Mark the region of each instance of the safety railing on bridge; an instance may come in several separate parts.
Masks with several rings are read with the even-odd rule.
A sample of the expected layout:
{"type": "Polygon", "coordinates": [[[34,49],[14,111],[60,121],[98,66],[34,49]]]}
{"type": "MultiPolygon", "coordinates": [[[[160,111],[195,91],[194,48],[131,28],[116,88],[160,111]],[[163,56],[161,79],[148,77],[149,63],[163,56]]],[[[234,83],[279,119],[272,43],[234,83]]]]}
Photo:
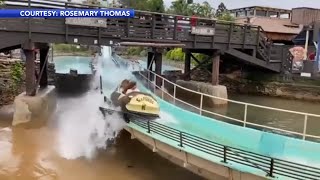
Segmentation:
{"type": "MultiPolygon", "coordinates": [[[[263,34],[260,26],[246,25],[216,20],[216,19],[203,18],[197,17],[197,27],[201,27],[212,28],[212,33],[208,35],[200,35],[191,33],[191,17],[153,12],[135,10],[135,17],[126,19],[112,18],[107,18],[107,28],[81,27],[65,24],[63,19],[34,19],[30,18],[26,20],[21,18],[15,19],[2,20],[3,26],[8,26],[7,31],[24,31],[28,27],[29,34],[36,33],[54,34],[65,35],[67,43],[69,36],[80,36],[97,37],[100,45],[102,38],[109,37],[130,41],[142,41],[146,39],[153,39],[159,41],[164,40],[174,43],[184,42],[190,48],[214,48],[216,43],[222,43],[228,47],[243,48],[250,46],[250,48],[261,47],[261,38],[259,34],[263,34]],[[20,21],[28,21],[28,23],[24,23],[20,21]],[[15,23],[15,25],[10,23],[15,23]]],[[[58,9],[77,8],[90,8],[103,9],[106,7],[68,2],[59,2],[51,0],[4,0],[5,6],[11,7],[48,8],[58,9]]]]}
{"type": "Polygon", "coordinates": [[[169,139],[177,143],[177,147],[181,148],[188,147],[196,150],[197,151],[205,153],[210,156],[220,159],[221,163],[229,164],[231,167],[235,165],[239,168],[237,165],[249,167],[262,172],[260,173],[265,173],[267,177],[279,178],[282,177],[294,179],[320,180],[320,168],[305,165],[270,157],[247,151],[217,143],[189,133],[184,132],[156,122],[154,121],[148,121],[135,119],[131,122],[145,129],[147,133],[152,134],[157,134],[164,137],[169,139]]]}
{"type": "MultiPolygon", "coordinates": [[[[180,103],[187,106],[192,108],[194,113],[195,111],[201,115],[205,113],[209,115],[213,115],[219,118],[223,118],[238,125],[245,127],[253,128],[257,129],[270,130],[274,133],[279,133],[283,135],[287,135],[291,136],[293,135],[297,138],[302,138],[303,140],[320,141],[320,135],[315,135],[307,132],[308,128],[314,128],[315,125],[314,122],[320,122],[320,115],[295,111],[276,108],[270,107],[249,103],[242,102],[229,99],[222,98],[210,95],[186,88],[176,84],[161,76],[151,71],[144,68],[139,65],[140,69],[138,74],[141,78],[147,82],[147,86],[150,90],[154,90],[154,92],[163,99],[166,99],[165,96],[170,97],[169,101],[175,104],[180,103]],[[295,115],[301,116],[300,122],[303,128],[301,131],[293,130],[288,130],[283,127],[274,127],[266,125],[262,125],[261,123],[252,122],[248,121],[248,109],[251,108],[255,111],[259,111],[258,109],[269,111],[277,116],[276,112],[277,113],[288,113],[290,116],[295,115]],[[207,98],[212,99],[226,101],[229,103],[234,103],[240,105],[244,107],[243,114],[243,118],[237,118],[226,115],[209,110],[204,108],[204,102],[207,98]],[[196,95],[200,96],[200,102],[197,102],[198,106],[177,97],[177,89],[190,93],[190,96],[187,96],[190,100],[191,96],[196,95]],[[168,89],[173,89],[173,93],[170,93],[168,89]],[[156,89],[160,90],[161,94],[157,93],[156,89]],[[161,87],[157,85],[158,83],[163,85],[161,87]],[[310,124],[309,121],[313,121],[310,124]],[[167,87],[172,86],[169,88],[167,87]]],[[[261,120],[264,117],[252,117],[257,121],[261,120]]],[[[289,125],[294,123],[293,119],[289,124],[289,125]]]]}

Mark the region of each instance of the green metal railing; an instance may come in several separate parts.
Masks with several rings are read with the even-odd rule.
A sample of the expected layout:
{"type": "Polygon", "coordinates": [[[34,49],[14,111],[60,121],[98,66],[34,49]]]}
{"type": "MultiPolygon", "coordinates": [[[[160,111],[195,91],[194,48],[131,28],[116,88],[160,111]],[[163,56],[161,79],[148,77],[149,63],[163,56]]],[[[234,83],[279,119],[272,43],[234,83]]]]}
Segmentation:
{"type": "Polygon", "coordinates": [[[247,151],[217,143],[192,134],[178,130],[168,126],[159,123],[154,121],[150,121],[135,119],[130,122],[136,125],[145,129],[148,134],[157,134],[164,137],[169,139],[177,143],[177,147],[183,148],[188,147],[207,154],[209,156],[213,156],[221,159],[221,162],[225,164],[236,164],[253,168],[266,173],[266,177],[283,178],[287,178],[301,180],[320,180],[320,167],[313,167],[305,165],[270,157],[247,151]]]}

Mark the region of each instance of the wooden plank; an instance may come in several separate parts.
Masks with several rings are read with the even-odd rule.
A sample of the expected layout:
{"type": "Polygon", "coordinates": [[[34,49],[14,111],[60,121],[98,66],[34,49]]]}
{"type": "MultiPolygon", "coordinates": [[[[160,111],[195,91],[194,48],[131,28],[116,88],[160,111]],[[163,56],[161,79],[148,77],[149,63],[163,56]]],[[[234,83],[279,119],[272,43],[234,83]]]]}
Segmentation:
{"type": "Polygon", "coordinates": [[[120,42],[122,43],[118,43],[122,46],[137,46],[152,47],[185,47],[185,44],[181,44],[169,43],[148,43],[132,42],[120,42]]]}
{"type": "Polygon", "coordinates": [[[244,62],[245,62],[262,67],[273,71],[277,72],[281,71],[279,69],[272,67],[274,66],[267,65],[267,63],[265,61],[258,59],[254,57],[241,52],[242,51],[239,51],[234,49],[230,49],[224,52],[227,53],[233,56],[238,58],[244,62]]]}
{"type": "Polygon", "coordinates": [[[212,59],[212,85],[219,85],[219,73],[220,59],[220,55],[215,55],[212,59]]]}
{"type": "Polygon", "coordinates": [[[121,40],[126,41],[142,42],[153,42],[162,43],[160,42],[167,43],[181,43],[181,41],[171,40],[164,40],[152,39],[144,40],[146,39],[136,38],[120,38],[121,40]]]}

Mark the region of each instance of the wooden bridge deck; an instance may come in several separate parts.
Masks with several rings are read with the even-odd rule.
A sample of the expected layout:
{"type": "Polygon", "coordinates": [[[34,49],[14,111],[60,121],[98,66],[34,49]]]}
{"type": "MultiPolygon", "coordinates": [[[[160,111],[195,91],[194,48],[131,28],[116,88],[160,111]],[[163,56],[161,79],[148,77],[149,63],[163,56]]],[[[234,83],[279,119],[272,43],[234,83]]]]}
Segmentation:
{"type": "MultiPolygon", "coordinates": [[[[219,22],[213,19],[207,19],[197,18],[197,27],[214,28],[215,32],[213,36],[207,35],[196,35],[191,33],[190,17],[180,16],[139,11],[135,11],[135,18],[123,19],[111,18],[105,19],[107,27],[97,27],[81,26],[66,24],[66,20],[62,18],[29,18],[4,18],[0,19],[0,36],[2,40],[0,44],[0,49],[2,49],[22,44],[30,38],[33,42],[50,43],[70,43],[90,45],[114,45],[123,42],[136,42],[157,43],[170,44],[179,47],[183,44],[186,49],[202,50],[219,49],[237,57],[244,62],[256,65],[276,72],[280,72],[282,58],[281,54],[272,54],[272,46],[269,46],[265,40],[266,36],[261,27],[258,27],[219,22]]],[[[6,0],[4,8],[57,8],[61,9],[68,8],[88,8],[88,5],[63,2],[58,3],[50,0],[30,3],[24,0],[6,0]]],[[[91,8],[100,8],[93,5],[91,8]]]]}

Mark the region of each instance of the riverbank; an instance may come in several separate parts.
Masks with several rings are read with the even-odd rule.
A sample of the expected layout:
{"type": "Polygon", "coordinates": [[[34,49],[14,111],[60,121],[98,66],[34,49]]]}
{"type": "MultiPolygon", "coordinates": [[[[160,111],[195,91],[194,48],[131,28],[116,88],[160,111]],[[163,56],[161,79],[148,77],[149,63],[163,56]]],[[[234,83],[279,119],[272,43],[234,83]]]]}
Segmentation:
{"type": "Polygon", "coordinates": [[[88,52],[54,52],[54,57],[65,56],[78,56],[89,57],[93,56],[88,52]]]}

